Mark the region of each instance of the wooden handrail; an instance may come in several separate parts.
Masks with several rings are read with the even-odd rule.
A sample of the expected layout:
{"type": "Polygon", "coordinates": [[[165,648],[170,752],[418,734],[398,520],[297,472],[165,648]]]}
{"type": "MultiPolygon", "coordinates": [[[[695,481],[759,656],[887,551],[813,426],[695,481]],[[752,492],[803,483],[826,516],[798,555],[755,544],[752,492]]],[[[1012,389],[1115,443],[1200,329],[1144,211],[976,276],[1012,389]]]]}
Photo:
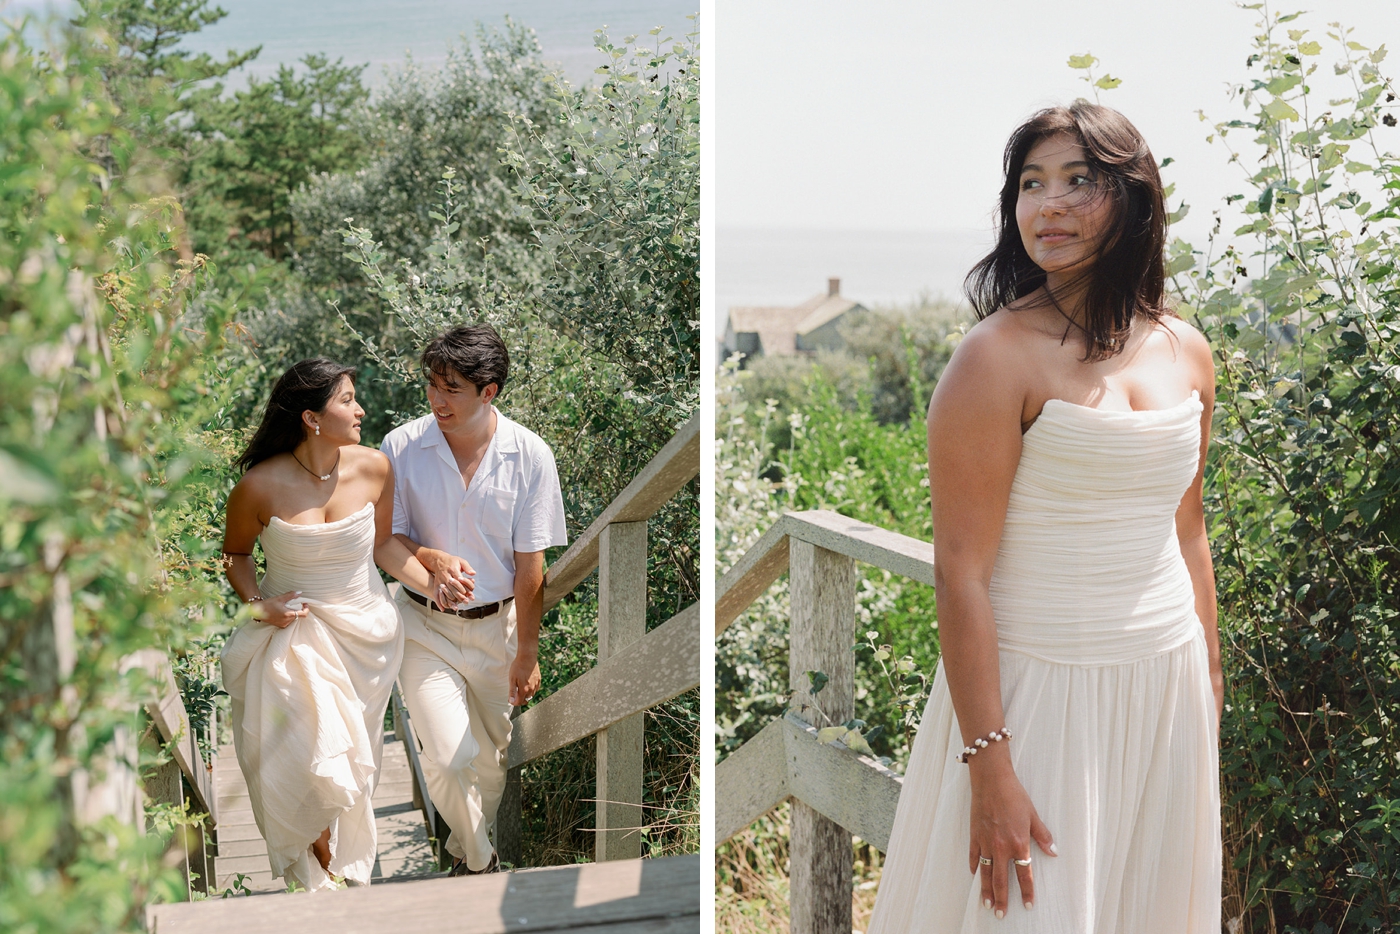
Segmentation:
{"type": "Polygon", "coordinates": [[[126,670],[142,669],[154,679],[158,689],[158,696],[145,702],[145,709],[165,742],[169,744],[174,758],[195,796],[198,804],[209,816],[211,821],[217,822],[217,797],[213,790],[212,769],[204,761],[184,707],[168,656],[158,649],[151,648],[136,652],[126,658],[126,670]]]}
{"type": "Polygon", "coordinates": [[[853,752],[839,742],[821,744],[817,729],[790,714],[771,721],[763,730],[718,765],[716,772],[716,842],[726,841],[788,798],[797,798],[882,851],[886,849],[904,779],[867,756],[853,752]]]}
{"type": "Polygon", "coordinates": [[[698,685],[700,661],[699,608],[695,603],[521,714],[514,723],[509,751],[509,767],[517,767],[604,729],[630,715],[644,711],[698,685]]]}
{"type": "Polygon", "coordinates": [[[729,627],[784,571],[790,571],[789,685],[792,707],[719,764],[716,772],[717,838],[724,841],[785,800],[792,800],[789,898],[793,931],[851,931],[851,833],[884,851],[888,843],[902,785],[900,777],[868,757],[856,755],[838,743],[821,743],[816,722],[841,724],[853,714],[854,690],[853,613],[856,596],[856,561],[871,564],[924,583],[934,584],[934,548],[928,543],[826,510],[785,513],[717,582],[715,633],[729,627]],[[814,688],[805,674],[815,669],[828,675],[823,687],[814,688]]]}
{"type": "Polygon", "coordinates": [[[719,581],[716,590],[716,635],[722,632],[788,568],[789,539],[797,539],[930,585],[934,584],[932,544],[850,518],[828,509],[786,513],[751,547],[719,581]]]}
{"type": "MultiPolygon", "coordinates": [[[[391,690],[391,706],[396,735],[405,748],[413,782],[413,802],[422,812],[430,838],[437,839],[437,812],[429,794],[426,775],[421,759],[420,744],[409,712],[403,701],[399,682],[396,680],[391,690]]],[[[438,845],[434,848],[435,854],[441,863],[446,840],[437,840],[438,845]]]]}
{"type": "Polygon", "coordinates": [[[673,437],[548,570],[546,574],[544,609],[549,610],[581,582],[598,566],[600,537],[604,528],[613,523],[642,521],[649,518],[699,472],[699,413],[681,427],[673,437]]]}

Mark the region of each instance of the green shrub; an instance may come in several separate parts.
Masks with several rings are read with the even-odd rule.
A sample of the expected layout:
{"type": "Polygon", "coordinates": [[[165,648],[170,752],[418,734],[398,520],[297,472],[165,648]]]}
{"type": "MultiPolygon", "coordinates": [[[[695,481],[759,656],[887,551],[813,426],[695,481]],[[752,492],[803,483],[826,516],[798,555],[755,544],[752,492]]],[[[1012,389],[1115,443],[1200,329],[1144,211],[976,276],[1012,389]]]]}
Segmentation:
{"type": "Polygon", "coordinates": [[[1400,739],[1395,722],[1400,706],[1400,605],[1400,401],[1396,378],[1400,373],[1400,165],[1394,85],[1378,71],[1386,50],[1369,50],[1335,26],[1317,37],[1292,16],[1263,15],[1240,99],[1249,115],[1214,127],[1223,144],[1245,134],[1251,147],[1238,155],[1252,173],[1242,194],[1246,223],[1229,236],[1215,234],[1203,257],[1178,241],[1173,268],[1182,315],[1194,317],[1216,348],[1219,380],[1215,442],[1208,467],[1207,502],[1219,589],[1228,697],[1221,741],[1227,858],[1226,913],[1244,931],[1334,931],[1395,929],[1400,914],[1400,739]]]}
{"type": "Polygon", "coordinates": [[[164,195],[141,141],[131,133],[144,114],[120,114],[107,91],[92,33],[61,30],[51,52],[35,52],[17,27],[0,38],[0,176],[0,374],[0,639],[6,647],[0,673],[0,927],[8,931],[78,932],[135,928],[146,900],[183,897],[184,883],[157,860],[165,839],[90,812],[84,786],[135,766],[119,742],[136,728],[134,712],[151,687],[121,675],[121,660],[140,648],[180,649],[213,620],[213,594],[188,572],[173,516],[200,487],[205,455],[192,432],[212,393],[203,378],[201,354],[217,344],[229,309],[212,306],[195,315],[189,305],[205,276],[200,258],[181,258],[178,206],[164,195]],[[92,161],[98,150],[108,155],[107,169],[92,161]]]}

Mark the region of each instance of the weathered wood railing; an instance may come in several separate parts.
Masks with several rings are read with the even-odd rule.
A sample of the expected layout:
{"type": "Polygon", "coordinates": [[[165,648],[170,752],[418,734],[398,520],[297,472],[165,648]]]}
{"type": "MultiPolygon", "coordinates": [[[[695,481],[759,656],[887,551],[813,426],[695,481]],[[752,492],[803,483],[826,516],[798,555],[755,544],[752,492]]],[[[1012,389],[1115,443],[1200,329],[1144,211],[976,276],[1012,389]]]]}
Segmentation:
{"type": "Polygon", "coordinates": [[[105,760],[106,773],[102,781],[85,790],[87,818],[91,819],[103,814],[113,815],[125,822],[134,823],[142,821],[141,792],[149,799],[181,808],[188,802],[190,815],[207,815],[195,824],[176,828],[168,852],[187,879],[187,897],[194,891],[208,893],[213,886],[217,798],[213,787],[212,764],[205,762],[179,693],[168,655],[156,649],[145,649],[125,658],[123,671],[141,670],[154,682],[155,694],[142,705],[147,727],[135,745],[129,742],[124,731],[119,731],[105,760]],[[164,745],[172,757],[141,782],[135,770],[138,745],[144,743],[164,745]]]}
{"type": "MultiPolygon", "coordinates": [[[[644,820],[642,805],[645,711],[700,684],[700,619],[698,606],[693,604],[647,633],[647,520],[699,473],[699,415],[688,421],[546,573],[544,607],[548,612],[596,569],[599,573],[598,665],[516,716],[507,760],[510,770],[496,825],[496,847],[503,861],[519,864],[521,849],[521,766],[567,745],[596,734],[596,858],[600,861],[641,857],[644,820]]],[[[396,725],[408,748],[417,787],[415,794],[433,836],[445,842],[446,832],[426,791],[410,715],[395,698],[396,725]]]]}
{"type": "Polygon", "coordinates": [[[717,583],[715,634],[722,632],[786,570],[790,572],[790,667],[791,711],[773,721],[721,763],[716,772],[716,839],[722,843],[786,800],[792,799],[790,838],[790,901],[792,934],[848,934],[852,929],[852,832],[883,852],[887,845],[903,779],[870,758],[818,741],[815,706],[834,723],[853,717],[856,561],[872,564],[917,581],[933,584],[933,546],[914,539],[825,510],[784,514],[717,583]],[[806,672],[823,671],[829,679],[815,698],[806,672]]]}

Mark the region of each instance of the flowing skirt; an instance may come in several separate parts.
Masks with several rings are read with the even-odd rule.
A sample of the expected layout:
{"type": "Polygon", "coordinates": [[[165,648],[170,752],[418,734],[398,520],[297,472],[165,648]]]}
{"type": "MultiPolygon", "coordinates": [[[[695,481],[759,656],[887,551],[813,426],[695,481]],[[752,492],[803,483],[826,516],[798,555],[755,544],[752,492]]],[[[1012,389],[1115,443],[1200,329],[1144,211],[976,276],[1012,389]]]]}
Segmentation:
{"type": "Polygon", "coordinates": [[[971,792],[968,767],[954,760],[963,746],[941,662],[908,766],[869,934],[890,934],[1218,934],[1220,928],[1221,840],[1216,717],[1204,637],[1200,632],[1174,649],[1131,662],[1101,665],[1055,663],[1005,649],[1000,654],[1001,688],[1014,770],[1056,843],[1059,857],[1045,856],[1033,842],[1034,909],[1024,910],[1014,873],[1010,877],[1007,915],[1001,921],[981,905],[980,878],[968,869],[971,792]]]}
{"type": "MultiPolygon", "coordinates": [[[[266,843],[272,873],[311,891],[336,887],[309,848],[325,829],[331,829],[331,874],[368,885],[376,857],[375,819],[371,799],[382,750],[384,716],[403,653],[403,635],[397,610],[376,577],[380,595],[350,605],[305,599],[311,613],[282,629],[260,622],[249,622],[230,636],[221,658],[225,688],[231,696],[234,740],[240,766],[246,778],[256,823],[266,843]]],[[[271,581],[266,593],[284,592],[292,587],[271,581]]]]}

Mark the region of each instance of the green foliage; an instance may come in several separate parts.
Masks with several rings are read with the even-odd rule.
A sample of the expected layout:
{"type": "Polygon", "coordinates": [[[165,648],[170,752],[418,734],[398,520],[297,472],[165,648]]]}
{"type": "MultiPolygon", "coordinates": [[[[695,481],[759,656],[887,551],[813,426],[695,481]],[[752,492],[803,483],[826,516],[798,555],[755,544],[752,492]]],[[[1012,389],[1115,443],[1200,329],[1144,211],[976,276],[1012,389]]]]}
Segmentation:
{"type": "Polygon", "coordinates": [[[285,260],[298,239],[291,197],[318,174],[357,169],[366,150],[363,107],[370,94],[360,81],[365,65],[345,66],[340,59],[332,64],[326,56],[311,54],[303,58],[304,72],[282,65],[270,80],[249,79],[247,88],[209,103],[196,115],[189,132],[190,157],[182,187],[195,250],[233,262],[259,250],[272,260],[285,260]]]}
{"type": "MultiPolygon", "coordinates": [[[[899,424],[881,425],[872,413],[868,396],[857,397],[853,405],[814,367],[802,391],[808,400],[804,409],[787,415],[787,451],[775,447],[779,412],[775,399],[758,408],[747,391],[754,372],[738,370],[737,360],[730,360],[718,378],[716,426],[725,434],[716,441],[717,571],[730,567],[785,510],[829,509],[927,541],[931,535],[922,411],[931,387],[906,389],[919,401],[919,415],[899,424]]],[[[901,768],[908,755],[908,741],[921,710],[926,681],[938,658],[933,588],[900,578],[882,569],[861,565],[857,601],[857,630],[867,635],[855,645],[870,663],[856,666],[855,693],[863,734],[876,755],[891,758],[901,768]]],[[[717,740],[722,754],[733,751],[787,707],[789,606],[786,580],[778,581],[720,636],[716,654],[717,740]]],[[[933,356],[946,360],[952,351],[946,346],[933,356]]]]}
{"type": "Polygon", "coordinates": [[[113,139],[99,133],[91,142],[110,173],[126,159],[123,139],[157,151],[164,161],[181,165],[186,143],[185,124],[219,99],[223,87],[217,81],[256,56],[261,48],[243,52],[230,51],[222,61],[206,53],[193,53],[179,45],[185,37],[221,20],[227,13],[207,0],[79,0],[74,24],[84,28],[89,46],[83,54],[97,58],[106,92],[121,114],[129,134],[113,139]]]}
{"type": "MultiPolygon", "coordinates": [[[[545,270],[541,295],[536,279],[462,234],[471,210],[468,186],[451,166],[443,175],[440,199],[428,215],[438,223],[419,263],[392,259],[376,233],[354,224],[344,233],[345,243],[385,312],[373,318],[341,313],[373,370],[396,386],[395,422],[424,410],[418,355],[428,339],[445,328],[468,321],[488,321],[502,333],[512,356],[512,375],[500,402],[509,413],[543,437],[556,450],[571,534],[577,534],[612,500],[694,411],[698,396],[698,292],[689,291],[697,274],[698,139],[693,119],[698,102],[693,45],[664,86],[651,80],[657,72],[623,68],[602,36],[616,72],[598,92],[579,92],[557,82],[545,108],[560,125],[595,127],[564,149],[553,148],[535,119],[516,114],[521,131],[509,137],[503,156],[516,174],[518,205],[533,231],[523,245],[528,265],[545,270]],[[579,192],[548,187],[584,166],[615,181],[598,183],[583,202],[579,192]],[[640,152],[635,134],[602,129],[640,117],[656,121],[640,152]],[[658,228],[675,231],[691,252],[653,250],[658,228]],[[645,293],[654,297],[629,311],[625,305],[645,293]],[[640,190],[649,198],[646,211],[636,206],[640,190]]],[[[692,484],[652,522],[653,619],[661,622],[696,598],[696,490],[692,484]]],[[[632,60],[655,68],[668,62],[668,54],[647,53],[632,60]]]]}
{"type": "MultiPolygon", "coordinates": [[[[1395,382],[1400,369],[1400,161],[1393,121],[1394,86],[1378,69],[1386,50],[1367,48],[1334,25],[1325,34],[1338,59],[1326,75],[1318,60],[1325,47],[1305,29],[1280,27],[1298,17],[1264,14],[1240,100],[1251,115],[1214,126],[1219,139],[1245,132],[1254,151],[1237,154],[1252,173],[1243,192],[1227,200],[1244,204],[1243,246],[1217,232],[1199,263],[1180,262],[1174,281],[1184,315],[1192,315],[1216,346],[1219,385],[1215,443],[1206,482],[1222,614],[1228,698],[1221,743],[1227,822],[1227,917],[1241,919],[1242,931],[1340,930],[1343,918],[1357,930],[1389,930],[1400,922],[1400,841],[1392,832],[1400,794],[1400,654],[1397,650],[1400,582],[1400,404],[1395,382]]],[[[1178,242],[1176,256],[1200,256],[1178,242]]]]}
{"type": "Polygon", "coordinates": [[[532,228],[545,260],[541,318],[599,356],[620,363],[638,404],[656,410],[693,411],[697,399],[699,355],[699,65],[694,42],[672,44],[659,26],[651,31],[656,48],[626,48],[637,37],[627,37],[620,49],[600,33],[595,44],[611,61],[597,70],[609,77],[597,92],[563,90],[551,99],[548,130],[524,114],[516,121],[517,137],[504,155],[517,176],[518,195],[530,210],[532,228]]]}
{"type": "Polygon", "coordinates": [[[100,148],[121,178],[136,179],[148,172],[141,142],[133,133],[151,114],[120,114],[104,80],[107,57],[93,52],[93,35],[69,31],[51,53],[35,53],[16,30],[0,38],[0,173],[6,180],[0,196],[0,462],[0,637],[6,649],[0,669],[0,784],[5,820],[0,823],[0,926],[7,930],[88,931],[132,928],[139,924],[144,900],[184,888],[155,858],[164,841],[106,817],[94,824],[84,818],[84,786],[115,767],[113,739],[132,727],[130,713],[150,687],[121,676],[121,660],[138,648],[180,646],[204,624],[209,595],[170,560],[168,511],[198,481],[202,452],[190,439],[188,414],[200,410],[200,354],[217,340],[225,309],[211,307],[192,317],[188,302],[204,275],[199,259],[180,259],[178,206],[164,198],[142,200],[142,187],[113,185],[114,175],[91,159],[100,148]]]}
{"type": "Polygon", "coordinates": [[[744,361],[743,397],[756,406],[773,398],[780,416],[770,436],[776,448],[785,450],[792,442],[786,416],[810,407],[813,374],[820,371],[822,381],[838,389],[843,406],[854,411],[868,398],[869,409],[880,425],[906,424],[912,416],[922,417],[929,391],[950,357],[960,327],[965,327],[969,313],[965,308],[923,298],[908,305],[873,308],[848,314],[840,321],[841,350],[819,350],[815,355],[759,356],[744,361]]]}

